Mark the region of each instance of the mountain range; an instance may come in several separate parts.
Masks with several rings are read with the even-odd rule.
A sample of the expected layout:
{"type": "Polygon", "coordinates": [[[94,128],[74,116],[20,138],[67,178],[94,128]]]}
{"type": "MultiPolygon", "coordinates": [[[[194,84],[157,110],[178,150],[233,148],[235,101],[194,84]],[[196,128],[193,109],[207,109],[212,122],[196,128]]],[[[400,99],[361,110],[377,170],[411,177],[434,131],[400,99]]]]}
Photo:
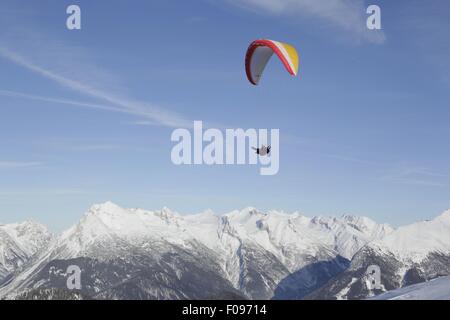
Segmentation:
{"type": "Polygon", "coordinates": [[[277,211],[261,212],[254,208],[247,208],[220,215],[208,211],[193,215],[181,215],[167,208],[157,211],[148,211],[141,209],[124,209],[112,202],[92,206],[77,224],[58,235],[51,234],[43,225],[30,221],[18,224],[0,225],[0,298],[5,299],[265,299],[366,299],[388,291],[419,283],[450,274],[450,210],[430,221],[425,221],[394,229],[386,224],[379,224],[368,218],[346,215],[339,217],[307,217],[299,213],[286,213],[277,211]],[[81,269],[82,289],[72,292],[67,287],[67,267],[75,265],[81,269]],[[381,268],[381,287],[372,291],[365,276],[367,268],[375,264],[381,268]]]}

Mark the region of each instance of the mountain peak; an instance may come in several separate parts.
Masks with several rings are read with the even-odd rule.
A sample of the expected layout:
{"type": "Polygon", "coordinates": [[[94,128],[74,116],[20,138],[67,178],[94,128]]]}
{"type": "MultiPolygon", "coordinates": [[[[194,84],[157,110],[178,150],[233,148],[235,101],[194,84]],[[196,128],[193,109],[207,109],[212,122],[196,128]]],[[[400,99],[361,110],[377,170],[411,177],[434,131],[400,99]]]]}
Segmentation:
{"type": "Polygon", "coordinates": [[[211,209],[206,209],[200,213],[200,215],[209,216],[214,216],[216,215],[214,211],[211,209]]]}
{"type": "Polygon", "coordinates": [[[17,258],[30,257],[38,251],[46,247],[53,237],[52,235],[45,226],[32,220],[27,220],[23,222],[12,224],[0,225],[0,273],[1,275],[2,264],[4,268],[5,261],[15,257],[17,258]]]}
{"type": "Polygon", "coordinates": [[[159,211],[154,212],[154,215],[158,217],[167,223],[176,223],[178,215],[179,214],[166,207],[164,207],[159,211]]]}
{"type": "Polygon", "coordinates": [[[242,224],[244,224],[260,216],[264,216],[265,214],[258,211],[256,208],[252,207],[247,207],[241,210],[235,210],[231,212],[224,215],[225,219],[229,219],[235,223],[242,224]]]}
{"type": "Polygon", "coordinates": [[[108,201],[100,204],[95,204],[89,208],[89,210],[85,213],[85,217],[84,221],[89,221],[99,219],[104,222],[110,221],[111,219],[115,220],[118,219],[122,220],[130,215],[130,213],[134,213],[134,211],[123,208],[112,202],[108,201]]]}
{"type": "Polygon", "coordinates": [[[450,209],[448,209],[445,211],[437,217],[436,216],[435,220],[438,220],[442,222],[443,221],[450,223],[450,209]]]}
{"type": "Polygon", "coordinates": [[[165,206],[161,209],[161,213],[167,216],[168,215],[176,215],[176,213],[172,210],[166,206],[165,206]]]}
{"type": "Polygon", "coordinates": [[[448,210],[437,217],[431,220],[417,222],[409,225],[400,227],[385,237],[374,243],[375,246],[383,250],[388,250],[404,260],[420,262],[432,252],[450,253],[450,211],[448,210]]]}
{"type": "Polygon", "coordinates": [[[119,210],[123,210],[123,208],[122,208],[116,204],[110,201],[106,201],[106,202],[98,204],[94,204],[90,209],[89,211],[94,213],[95,212],[115,212],[119,210]]]}

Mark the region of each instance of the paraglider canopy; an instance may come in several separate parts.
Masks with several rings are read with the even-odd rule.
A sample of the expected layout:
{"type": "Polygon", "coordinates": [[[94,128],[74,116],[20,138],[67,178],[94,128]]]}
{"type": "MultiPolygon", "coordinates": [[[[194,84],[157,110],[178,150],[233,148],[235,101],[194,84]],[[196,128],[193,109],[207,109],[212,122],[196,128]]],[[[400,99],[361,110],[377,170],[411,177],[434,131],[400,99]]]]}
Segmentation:
{"type": "Polygon", "coordinates": [[[275,53],[282,62],[286,69],[291,75],[296,76],[298,72],[299,60],[298,54],[295,48],[288,44],[276,41],[263,39],[261,40],[257,40],[251,43],[247,51],[245,64],[247,77],[252,84],[257,85],[259,82],[266,66],[271,57],[275,53]]]}

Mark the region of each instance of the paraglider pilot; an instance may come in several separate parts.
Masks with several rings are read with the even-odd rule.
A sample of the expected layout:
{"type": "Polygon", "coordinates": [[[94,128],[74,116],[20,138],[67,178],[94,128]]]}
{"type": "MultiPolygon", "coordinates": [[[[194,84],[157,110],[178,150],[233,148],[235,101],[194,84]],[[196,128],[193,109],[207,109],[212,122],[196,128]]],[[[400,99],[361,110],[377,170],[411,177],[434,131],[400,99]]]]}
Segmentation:
{"type": "Polygon", "coordinates": [[[256,151],[257,154],[263,156],[268,155],[270,154],[271,146],[267,146],[267,147],[264,145],[263,144],[261,148],[256,148],[252,147],[252,149],[256,151]]]}

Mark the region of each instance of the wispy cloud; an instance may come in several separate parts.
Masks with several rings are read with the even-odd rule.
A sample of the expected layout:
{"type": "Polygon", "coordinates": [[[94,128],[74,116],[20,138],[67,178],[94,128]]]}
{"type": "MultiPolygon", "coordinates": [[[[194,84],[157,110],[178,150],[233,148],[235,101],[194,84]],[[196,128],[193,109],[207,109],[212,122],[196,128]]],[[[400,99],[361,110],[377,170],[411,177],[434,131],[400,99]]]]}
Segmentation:
{"type": "Polygon", "coordinates": [[[139,126],[154,126],[157,124],[153,121],[143,120],[141,121],[137,121],[127,122],[126,124],[130,125],[139,126]]]}
{"type": "Polygon", "coordinates": [[[108,144],[98,144],[96,145],[86,145],[72,148],[75,150],[78,151],[114,151],[124,149],[124,147],[120,145],[108,144]]]}
{"type": "Polygon", "coordinates": [[[445,178],[449,178],[450,176],[432,171],[426,168],[418,167],[403,167],[390,174],[381,177],[381,179],[387,181],[395,183],[410,185],[424,186],[439,187],[443,187],[447,185],[439,180],[445,178]]]}
{"type": "Polygon", "coordinates": [[[375,168],[382,173],[379,179],[386,182],[391,183],[418,186],[445,187],[446,185],[443,181],[449,179],[450,175],[437,172],[425,167],[404,165],[392,164],[393,163],[380,162],[348,156],[328,154],[324,156],[341,161],[358,164],[375,168]]]}
{"type": "MultiPolygon", "coordinates": [[[[12,96],[74,105],[74,106],[89,107],[107,111],[122,112],[142,117],[150,120],[160,125],[171,127],[183,127],[190,126],[192,123],[180,115],[148,103],[132,99],[126,96],[120,96],[104,89],[100,89],[94,85],[87,79],[80,80],[71,78],[59,72],[55,71],[50,67],[52,61],[46,61],[45,66],[32,61],[32,59],[9,48],[4,45],[0,45],[0,56],[6,59],[64,87],[99,100],[106,102],[112,106],[106,106],[98,104],[35,96],[4,91],[1,93],[12,96]]],[[[71,59],[67,59],[65,69],[70,71],[73,67],[71,59]]],[[[32,52],[42,50],[45,48],[36,47],[28,49],[32,52]]],[[[90,65],[82,65],[81,69],[89,69],[90,65]]],[[[58,64],[60,66],[62,62],[60,60],[58,64]]],[[[80,69],[80,65],[76,68],[80,69]]]]}
{"type": "Polygon", "coordinates": [[[147,152],[151,149],[145,147],[141,147],[124,143],[122,144],[114,144],[100,143],[98,144],[86,144],[77,146],[73,146],[69,148],[72,151],[79,152],[77,151],[84,152],[98,152],[96,151],[104,152],[102,151],[117,152],[129,151],[138,152],[147,152]]]}
{"type": "Polygon", "coordinates": [[[380,166],[380,163],[379,163],[372,161],[351,156],[342,155],[340,154],[324,154],[326,157],[342,161],[356,163],[365,165],[376,166],[380,166]]]}
{"type": "Polygon", "coordinates": [[[30,162],[10,161],[0,161],[0,169],[4,169],[23,168],[34,167],[41,166],[44,164],[40,162],[30,162]]]}
{"type": "Polygon", "coordinates": [[[15,197],[34,196],[75,196],[80,195],[89,194],[90,192],[84,189],[68,188],[63,187],[59,188],[55,188],[49,189],[45,188],[33,189],[23,189],[19,190],[15,189],[10,189],[6,190],[0,189],[0,197],[9,197],[7,198],[15,197]]]}
{"type": "Polygon", "coordinates": [[[366,29],[366,8],[364,0],[328,0],[324,1],[312,0],[223,0],[229,3],[245,9],[261,12],[272,15],[282,16],[291,18],[306,17],[318,19],[323,23],[329,24],[333,27],[337,27],[359,41],[366,41],[374,43],[383,43],[385,40],[385,33],[379,30],[375,31],[366,29]]]}
{"type": "Polygon", "coordinates": [[[7,90],[0,90],[0,95],[10,97],[20,98],[38,101],[48,102],[52,103],[81,107],[96,109],[107,111],[119,112],[124,113],[135,115],[140,115],[131,111],[120,108],[98,104],[87,102],[71,100],[51,97],[47,97],[18,92],[7,90]]]}

